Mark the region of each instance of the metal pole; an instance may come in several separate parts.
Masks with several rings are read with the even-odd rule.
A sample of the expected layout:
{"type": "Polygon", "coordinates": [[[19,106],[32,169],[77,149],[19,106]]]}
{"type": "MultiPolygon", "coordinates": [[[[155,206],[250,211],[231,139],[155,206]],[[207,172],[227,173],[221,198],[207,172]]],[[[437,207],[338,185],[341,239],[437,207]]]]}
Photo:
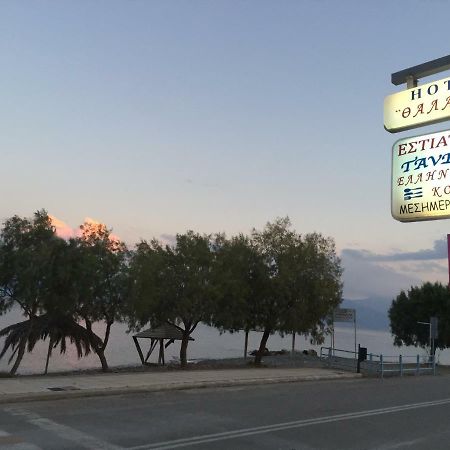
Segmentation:
{"type": "Polygon", "coordinates": [[[245,336],[244,353],[244,360],[248,359],[247,358],[248,344],[248,336],[249,332],[247,329],[245,332],[245,336]]]}
{"type": "Polygon", "coordinates": [[[417,355],[417,360],[416,371],[416,375],[419,375],[420,371],[420,357],[421,356],[417,355]]]}
{"type": "Polygon", "coordinates": [[[292,343],[291,356],[294,356],[295,350],[295,334],[296,336],[295,330],[292,335],[292,343]]]}
{"type": "Polygon", "coordinates": [[[430,319],[429,328],[429,340],[430,354],[430,358],[432,354],[432,334],[431,321],[430,319]]]}
{"type": "Polygon", "coordinates": [[[413,75],[410,75],[406,77],[407,90],[412,88],[417,87],[418,81],[413,75]]]}
{"type": "Polygon", "coordinates": [[[332,321],[332,346],[331,346],[333,350],[333,355],[335,354],[335,350],[334,352],[335,346],[335,336],[334,319],[334,312],[333,310],[332,321]]]}
{"type": "Polygon", "coordinates": [[[380,358],[380,366],[381,374],[381,378],[383,378],[384,374],[383,358],[383,356],[381,353],[380,358]]]}
{"type": "Polygon", "coordinates": [[[403,370],[402,355],[399,355],[399,360],[400,372],[400,376],[403,376],[403,370]]]}
{"type": "Polygon", "coordinates": [[[432,337],[431,328],[431,319],[430,322],[423,322],[419,321],[416,323],[420,324],[427,325],[429,326],[429,340],[430,354],[431,352],[431,335],[432,337]]]}
{"type": "Polygon", "coordinates": [[[355,356],[357,359],[357,347],[356,330],[356,309],[354,312],[354,340],[355,356]]]}

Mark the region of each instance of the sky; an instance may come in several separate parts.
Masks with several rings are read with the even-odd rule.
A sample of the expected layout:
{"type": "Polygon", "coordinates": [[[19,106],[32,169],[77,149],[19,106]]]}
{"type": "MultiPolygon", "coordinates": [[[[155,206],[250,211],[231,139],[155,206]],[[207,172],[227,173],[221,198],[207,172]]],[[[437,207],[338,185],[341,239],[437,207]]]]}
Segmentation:
{"type": "Polygon", "coordinates": [[[139,239],[166,238],[190,229],[203,233],[249,233],[253,227],[260,229],[269,221],[288,215],[298,233],[319,232],[334,238],[344,267],[344,294],[348,299],[390,297],[422,281],[448,281],[445,235],[450,232],[449,220],[399,223],[390,216],[391,148],[399,138],[445,129],[448,123],[390,135],[383,127],[383,99],[405,87],[390,84],[391,73],[450,54],[447,34],[450,5],[447,1],[253,0],[121,0],[38,1],[0,0],[0,86],[1,222],[12,215],[29,216],[43,207],[67,228],[76,229],[88,216],[105,224],[132,247],[139,239]]]}

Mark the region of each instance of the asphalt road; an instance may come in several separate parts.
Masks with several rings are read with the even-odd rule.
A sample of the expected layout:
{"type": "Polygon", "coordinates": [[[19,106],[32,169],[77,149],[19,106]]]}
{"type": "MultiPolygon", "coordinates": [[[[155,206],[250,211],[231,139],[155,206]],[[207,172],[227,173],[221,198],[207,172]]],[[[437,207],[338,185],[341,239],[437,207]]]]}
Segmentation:
{"type": "Polygon", "coordinates": [[[53,450],[74,449],[135,450],[181,448],[196,449],[278,449],[286,450],[337,449],[354,450],[373,449],[422,449],[434,450],[450,448],[450,376],[403,378],[309,382],[249,387],[191,390],[105,397],[11,404],[0,406],[0,450],[53,450]]]}

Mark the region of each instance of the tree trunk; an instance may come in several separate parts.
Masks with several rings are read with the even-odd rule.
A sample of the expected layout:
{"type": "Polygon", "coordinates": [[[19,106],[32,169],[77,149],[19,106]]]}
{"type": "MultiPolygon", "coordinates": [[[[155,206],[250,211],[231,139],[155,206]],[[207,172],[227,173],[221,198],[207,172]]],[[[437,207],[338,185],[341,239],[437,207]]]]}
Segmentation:
{"type": "MultiPolygon", "coordinates": [[[[91,343],[91,346],[99,358],[102,368],[102,372],[108,372],[109,370],[108,364],[105,355],[105,345],[98,346],[95,339],[96,336],[92,329],[92,325],[90,321],[85,318],[86,329],[91,343]]],[[[107,332],[109,337],[109,327],[107,324],[107,332]]]]}
{"type": "Polygon", "coordinates": [[[187,351],[189,340],[189,331],[184,331],[181,343],[180,354],[180,359],[181,367],[185,368],[187,365],[187,351]]]}
{"type": "Polygon", "coordinates": [[[260,365],[261,363],[262,357],[265,351],[267,342],[270,335],[270,329],[265,329],[261,340],[259,349],[256,354],[255,357],[255,362],[254,360],[255,365],[260,365]]]}
{"type": "Polygon", "coordinates": [[[45,368],[44,375],[47,375],[49,363],[50,355],[51,357],[53,342],[53,340],[50,336],[50,340],[47,355],[46,363],[45,368]]]}
{"type": "Polygon", "coordinates": [[[102,370],[103,372],[107,372],[109,371],[109,367],[105,356],[104,349],[102,348],[96,348],[95,351],[99,358],[102,366],[102,370]]]}

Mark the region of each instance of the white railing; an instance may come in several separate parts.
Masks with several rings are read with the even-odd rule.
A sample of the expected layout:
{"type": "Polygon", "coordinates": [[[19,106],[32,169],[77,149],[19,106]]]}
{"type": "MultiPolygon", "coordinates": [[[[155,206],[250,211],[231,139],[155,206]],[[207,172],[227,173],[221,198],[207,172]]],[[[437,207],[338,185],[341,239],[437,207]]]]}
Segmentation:
{"type": "MultiPolygon", "coordinates": [[[[421,362],[421,355],[411,356],[402,356],[404,355],[389,356],[378,354],[368,353],[366,360],[360,362],[360,369],[365,373],[374,375],[378,375],[382,378],[386,375],[397,375],[402,376],[406,374],[413,374],[417,375],[426,374],[436,374],[436,362],[434,356],[429,356],[426,360],[421,362]]],[[[329,366],[345,369],[352,369],[356,370],[357,366],[358,355],[353,351],[332,348],[330,347],[321,347],[320,354],[320,358],[329,366]]]]}

